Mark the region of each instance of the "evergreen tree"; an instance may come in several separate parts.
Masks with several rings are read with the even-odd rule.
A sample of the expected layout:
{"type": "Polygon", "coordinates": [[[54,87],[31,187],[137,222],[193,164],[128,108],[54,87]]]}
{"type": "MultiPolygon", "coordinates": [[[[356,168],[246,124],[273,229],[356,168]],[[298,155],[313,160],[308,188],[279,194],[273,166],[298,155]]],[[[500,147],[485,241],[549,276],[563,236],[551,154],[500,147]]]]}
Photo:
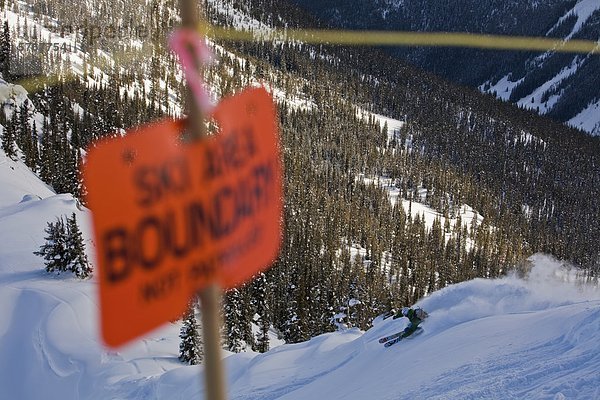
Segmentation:
{"type": "Polygon", "coordinates": [[[241,289],[233,288],[226,293],[225,298],[224,312],[225,328],[225,345],[227,350],[237,353],[246,350],[246,344],[244,341],[244,325],[246,322],[243,317],[244,313],[243,308],[242,294],[240,290],[241,289]]]}
{"type": "Polygon", "coordinates": [[[73,272],[78,278],[83,279],[92,275],[92,268],[86,255],[84,242],[82,234],[77,224],[75,213],[70,217],[65,220],[61,217],[56,219],[56,223],[48,223],[45,231],[46,233],[45,242],[35,254],[44,258],[47,272],[55,272],[59,273],[69,271],[73,272]]]}
{"type": "Polygon", "coordinates": [[[30,141],[30,150],[26,157],[25,163],[33,172],[37,172],[39,164],[39,154],[38,139],[37,126],[34,120],[31,134],[29,139],[30,141]]]}
{"type": "Polygon", "coordinates": [[[259,329],[256,335],[253,350],[263,353],[269,350],[269,331],[271,323],[270,313],[268,308],[267,297],[267,281],[265,273],[260,273],[254,280],[252,283],[252,307],[255,313],[253,320],[258,325],[259,329]]]}
{"type": "Polygon", "coordinates": [[[9,25],[8,24],[8,20],[4,21],[3,30],[2,34],[0,38],[0,72],[5,80],[10,79],[11,54],[11,41],[9,25]]]}
{"type": "Polygon", "coordinates": [[[183,318],[183,324],[181,328],[179,336],[181,340],[179,348],[179,360],[190,365],[196,365],[201,363],[203,359],[203,346],[201,334],[195,313],[195,301],[192,301],[189,305],[187,310],[183,318]]]}
{"type": "Polygon", "coordinates": [[[68,263],[66,247],[66,233],[63,219],[57,217],[56,222],[54,223],[49,222],[45,230],[46,233],[45,242],[40,248],[41,249],[33,253],[45,259],[46,271],[50,273],[55,272],[59,273],[66,271],[68,267],[68,263]]]}
{"type": "Polygon", "coordinates": [[[66,260],[68,264],[67,269],[73,272],[78,278],[83,279],[91,276],[93,270],[86,255],[84,242],[82,234],[77,224],[75,212],[71,217],[67,219],[66,260]]]}
{"type": "Polygon", "coordinates": [[[43,120],[42,125],[41,147],[39,151],[40,155],[40,161],[39,176],[46,184],[51,184],[54,178],[55,172],[55,165],[56,153],[54,146],[53,134],[50,126],[49,119],[45,116],[43,120]]]}
{"type": "MultiPolygon", "coordinates": [[[[289,343],[296,343],[304,340],[304,336],[300,326],[301,320],[298,311],[298,302],[294,296],[292,296],[291,301],[289,301],[285,309],[285,316],[281,328],[285,341],[289,343]]],[[[298,290],[293,290],[293,293],[296,294],[298,290]]]]}
{"type": "Polygon", "coordinates": [[[8,158],[16,161],[17,157],[17,154],[15,142],[15,132],[12,118],[6,122],[6,126],[3,131],[2,138],[2,143],[1,145],[2,149],[8,158]]]}
{"type": "Polygon", "coordinates": [[[78,164],[79,150],[72,148],[67,144],[65,144],[62,150],[62,170],[59,176],[58,184],[53,185],[58,192],[69,193],[77,196],[79,192],[79,183],[78,164]]]}

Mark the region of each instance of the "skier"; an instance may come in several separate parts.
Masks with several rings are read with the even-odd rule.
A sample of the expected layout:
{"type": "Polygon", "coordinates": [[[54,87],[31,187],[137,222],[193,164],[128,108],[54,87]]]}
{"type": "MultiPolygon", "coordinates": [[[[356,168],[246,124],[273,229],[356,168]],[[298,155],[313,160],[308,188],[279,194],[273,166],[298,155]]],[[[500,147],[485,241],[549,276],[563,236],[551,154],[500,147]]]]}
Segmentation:
{"type": "Polygon", "coordinates": [[[407,317],[410,321],[409,325],[405,328],[401,337],[405,338],[411,335],[417,330],[418,326],[422,321],[428,317],[428,314],[422,309],[418,307],[414,309],[408,307],[404,307],[392,318],[395,319],[403,317],[407,317]]]}
{"type": "Polygon", "coordinates": [[[418,327],[421,322],[428,317],[428,313],[418,307],[414,309],[412,308],[404,307],[392,318],[395,319],[402,317],[407,317],[411,323],[403,330],[397,333],[379,339],[379,343],[383,343],[385,347],[389,347],[405,338],[406,338],[418,331],[422,331],[422,328],[418,327]]]}

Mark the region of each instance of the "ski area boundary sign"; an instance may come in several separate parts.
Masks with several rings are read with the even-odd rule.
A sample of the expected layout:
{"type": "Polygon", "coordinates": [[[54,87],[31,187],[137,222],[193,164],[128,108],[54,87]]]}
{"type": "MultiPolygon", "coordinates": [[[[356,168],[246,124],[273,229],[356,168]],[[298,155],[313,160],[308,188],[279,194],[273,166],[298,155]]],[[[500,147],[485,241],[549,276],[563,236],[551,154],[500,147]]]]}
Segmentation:
{"type": "Polygon", "coordinates": [[[102,141],[89,152],[83,174],[88,193],[86,197],[92,213],[97,256],[96,276],[99,282],[100,314],[103,340],[111,347],[119,346],[167,322],[179,319],[190,301],[200,290],[210,284],[216,283],[225,288],[235,287],[270,265],[278,254],[281,239],[282,183],[277,114],[271,97],[263,88],[254,88],[222,101],[211,115],[220,130],[218,134],[193,143],[185,143],[180,140],[184,122],[167,120],[133,130],[124,137],[102,141]]]}

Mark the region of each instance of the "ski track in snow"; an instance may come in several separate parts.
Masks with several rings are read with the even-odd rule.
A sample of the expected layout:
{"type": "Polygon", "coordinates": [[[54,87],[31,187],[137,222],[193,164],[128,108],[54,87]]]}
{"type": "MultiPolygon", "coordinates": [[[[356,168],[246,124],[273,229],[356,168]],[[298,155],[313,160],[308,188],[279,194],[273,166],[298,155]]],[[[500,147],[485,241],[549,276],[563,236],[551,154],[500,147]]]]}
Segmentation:
{"type": "Polygon", "coordinates": [[[340,334],[327,334],[316,337],[307,342],[279,347],[264,355],[257,356],[250,362],[245,370],[246,373],[231,383],[232,388],[240,388],[232,391],[231,398],[248,400],[253,399],[276,399],[291,393],[320,379],[326,379],[327,375],[341,368],[357,356],[358,350],[350,351],[337,351],[338,347],[343,347],[346,340],[353,339],[352,344],[362,333],[357,330],[350,330],[340,334]],[[262,387],[252,383],[253,375],[258,375],[253,378],[268,383],[262,387]],[[265,381],[268,374],[280,375],[278,378],[270,377],[265,381]],[[276,382],[269,382],[272,378],[276,382]],[[338,344],[341,338],[342,344],[338,344]]]}
{"type": "MultiPolygon", "coordinates": [[[[555,398],[558,394],[570,398],[597,398],[600,393],[598,387],[597,369],[600,364],[600,354],[597,350],[597,343],[592,332],[599,330],[600,308],[596,305],[595,309],[590,307],[578,326],[571,328],[569,332],[546,342],[539,343],[531,347],[500,355],[496,355],[491,359],[476,359],[472,362],[441,374],[430,386],[406,394],[407,398],[449,399],[454,398],[496,398],[500,392],[505,399],[542,398],[555,398]],[[573,337],[581,337],[583,341],[573,340],[573,337]]],[[[561,319],[552,309],[552,320],[559,324],[561,319]]]]}

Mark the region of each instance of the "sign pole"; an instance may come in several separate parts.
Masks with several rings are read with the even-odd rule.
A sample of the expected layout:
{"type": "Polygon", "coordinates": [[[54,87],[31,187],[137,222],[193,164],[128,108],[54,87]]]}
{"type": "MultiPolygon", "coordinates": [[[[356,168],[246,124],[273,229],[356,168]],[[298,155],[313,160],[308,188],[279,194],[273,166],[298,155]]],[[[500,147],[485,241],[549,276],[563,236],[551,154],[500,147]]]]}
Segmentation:
{"type": "Polygon", "coordinates": [[[205,380],[206,394],[205,398],[211,400],[226,400],[224,374],[221,359],[220,334],[221,320],[221,316],[219,311],[221,307],[221,288],[215,284],[211,284],[200,292],[199,296],[201,301],[202,309],[202,322],[205,364],[205,380]]]}
{"type": "Polygon", "coordinates": [[[210,51],[197,31],[198,15],[196,0],[180,0],[183,26],[169,36],[169,45],[178,56],[187,80],[186,108],[187,120],[166,119],[135,129],[136,134],[101,140],[89,151],[83,173],[88,190],[86,196],[94,217],[94,234],[97,240],[101,333],[107,346],[118,347],[181,315],[192,296],[200,296],[204,337],[205,394],[208,400],[226,400],[225,376],[221,358],[221,311],[222,289],[236,287],[268,267],[278,256],[282,235],[282,176],[276,108],[271,95],[263,88],[249,88],[236,95],[222,99],[214,109],[202,82],[201,66],[210,59],[210,51]],[[209,112],[219,127],[219,134],[207,139],[204,114],[209,112]],[[204,228],[210,219],[211,229],[204,228]],[[204,235],[193,234],[203,229],[204,235]],[[173,219],[177,212],[179,223],[173,219]]]}
{"type": "MultiPolygon", "coordinates": [[[[199,104],[198,105],[193,93],[188,82],[187,90],[185,95],[187,107],[187,133],[190,139],[195,140],[200,139],[206,135],[206,129],[204,123],[204,114],[199,104]]],[[[198,12],[198,3],[201,7],[204,3],[203,1],[185,0],[180,0],[181,24],[183,28],[197,30],[199,21],[198,12]]],[[[196,65],[196,70],[200,69],[201,65],[196,65]]]]}
{"type": "MultiPolygon", "coordinates": [[[[221,360],[220,334],[221,320],[220,310],[221,306],[221,288],[216,284],[212,284],[200,291],[199,296],[201,302],[204,351],[205,379],[205,398],[211,400],[226,400],[224,372],[221,360]]],[[[187,130],[188,137],[192,140],[198,140],[206,135],[203,111],[197,103],[189,84],[186,95],[188,121],[187,130]]],[[[195,0],[180,0],[182,27],[196,30],[199,21],[198,12],[198,5],[202,6],[204,2],[195,0]]],[[[197,65],[197,70],[201,67],[197,65]]]]}

